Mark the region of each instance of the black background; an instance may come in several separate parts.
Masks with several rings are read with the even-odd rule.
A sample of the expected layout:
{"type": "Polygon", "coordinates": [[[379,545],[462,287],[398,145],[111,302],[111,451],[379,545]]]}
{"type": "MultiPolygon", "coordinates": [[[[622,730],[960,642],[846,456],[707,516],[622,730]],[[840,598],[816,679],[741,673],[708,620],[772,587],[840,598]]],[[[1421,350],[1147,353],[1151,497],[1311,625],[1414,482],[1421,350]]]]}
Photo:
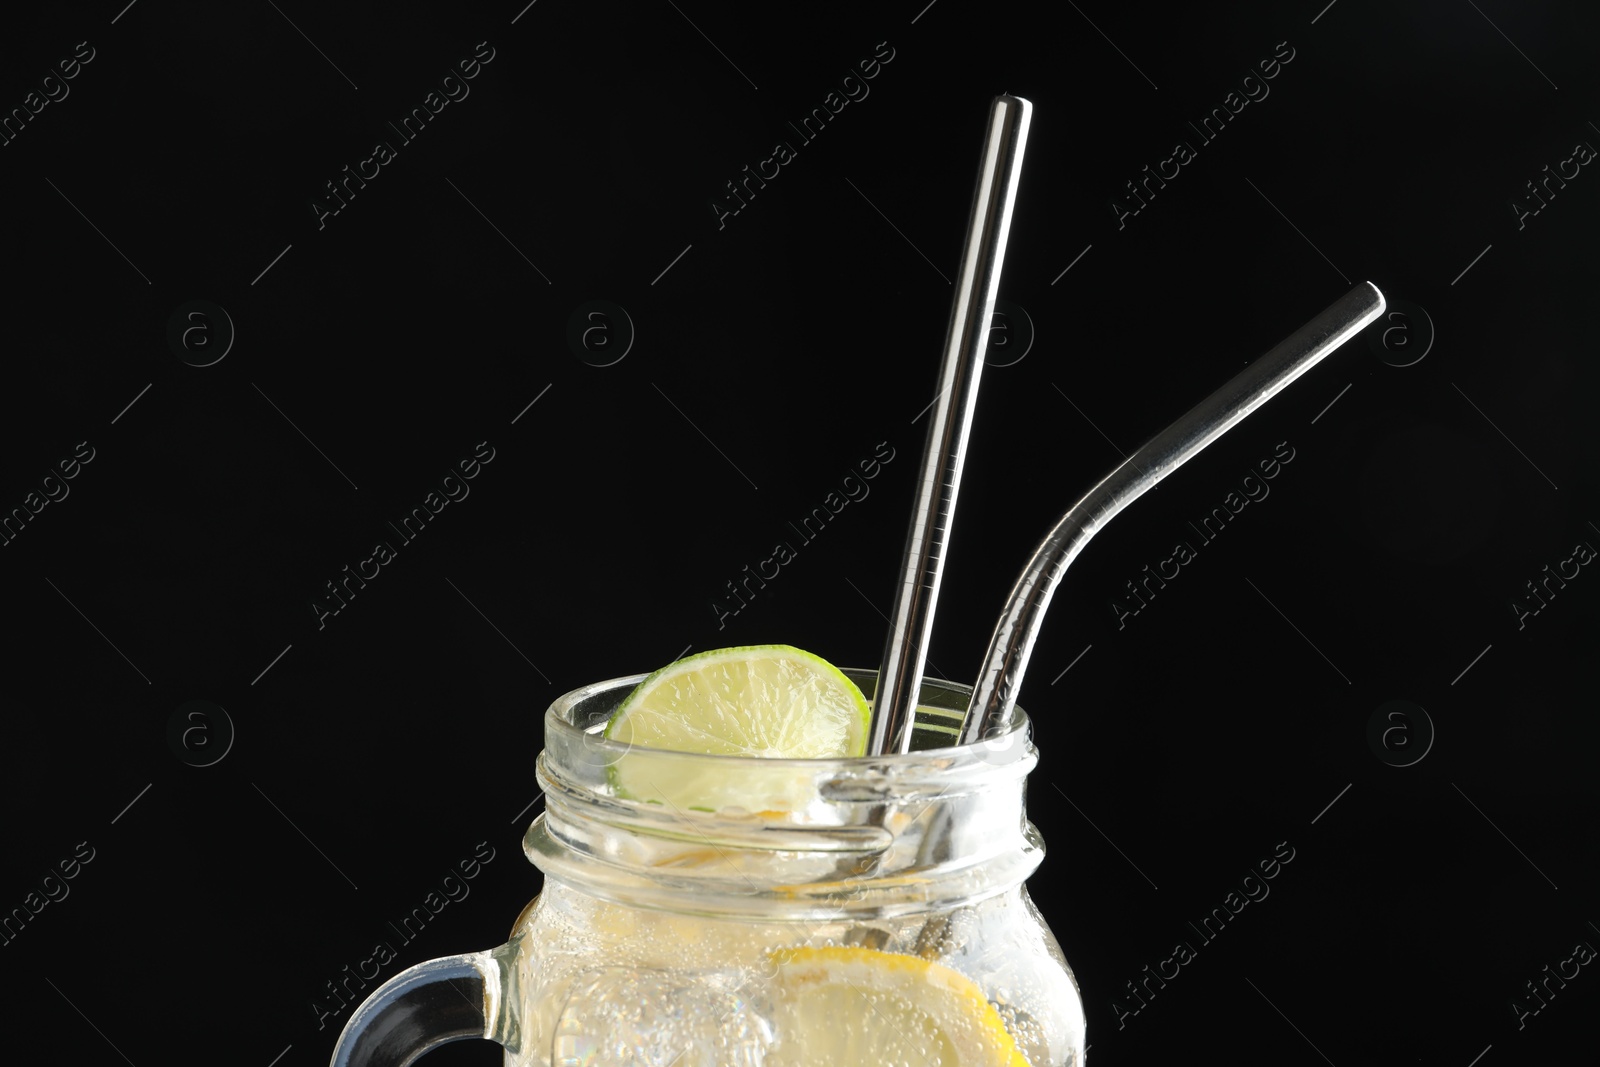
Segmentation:
{"type": "MultiPolygon", "coordinates": [[[[320,1029],[312,1001],[483,840],[496,858],[388,969],[499,943],[541,880],[521,855],[545,705],[565,690],[724,645],[787,641],[846,665],[874,666],[881,649],[989,99],[1010,91],[1036,106],[1002,289],[1037,331],[1024,357],[1014,318],[984,375],[931,655],[936,674],[970,682],[1010,581],[1054,518],[1125,454],[1362,279],[1410,310],[1341,350],[1112,524],[1061,584],[1022,692],[1042,755],[1029,803],[1050,853],[1030,884],[1083,988],[1095,1064],[1154,1063],[1197,1052],[1262,1063],[1592,1063],[1598,978],[1587,968],[1520,1029],[1511,1000],[1600,930],[1595,902],[1595,578],[1586,566],[1535,616],[1511,608],[1527,582],[1600,538],[1595,476],[1595,241],[1600,179],[1586,166],[1520,226],[1511,199],[1600,134],[1594,57],[1600,17],[1583,3],[1338,2],[1048,6],[659,3],[273,5],[117,1],[7,12],[0,105],[12,109],[85,39],[95,57],[0,153],[7,342],[0,377],[0,504],[8,515],[83,440],[95,458],[0,551],[6,642],[4,912],[85,840],[95,859],[0,951],[9,1038],[33,1062],[323,1064],[348,1009],[320,1029]],[[495,457],[414,542],[321,626],[312,602],[481,441],[495,457]],[[494,52],[469,88],[321,227],[311,203],[483,40],[494,52]],[[710,204],[882,41],[894,56],[816,139],[721,228],[710,204]],[[1112,1005],[1281,841],[1295,851],[1270,888],[1136,1015],[1112,1005]],[[736,616],[712,606],[883,441],[894,460],[736,616]],[[1282,441],[1295,457],[1212,545],[1188,530],[1282,441]],[[1184,539],[1198,556],[1120,629],[1112,598],[1184,539]],[[1210,144],[1190,128],[1264,59],[1294,55],[1210,144]],[[1197,157],[1120,227],[1111,201],[1182,139],[1197,157]],[[593,299],[624,307],[637,335],[619,363],[620,318],[575,351],[568,320],[593,299]],[[1395,699],[1417,706],[1385,751],[1368,744],[1372,716],[1395,699]],[[225,308],[233,343],[214,312],[175,349],[168,323],[194,299],[225,308]],[[214,709],[184,746],[168,723],[192,699],[225,708],[230,730],[214,709]]],[[[427,1062],[498,1063],[490,1046],[455,1045],[427,1062]]]]}

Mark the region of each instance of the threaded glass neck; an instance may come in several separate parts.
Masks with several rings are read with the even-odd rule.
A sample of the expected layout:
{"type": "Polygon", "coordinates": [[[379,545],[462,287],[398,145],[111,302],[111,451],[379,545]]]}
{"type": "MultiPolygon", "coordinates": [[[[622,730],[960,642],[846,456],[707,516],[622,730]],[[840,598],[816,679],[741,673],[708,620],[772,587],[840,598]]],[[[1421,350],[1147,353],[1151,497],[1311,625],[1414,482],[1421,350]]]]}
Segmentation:
{"type": "MultiPolygon", "coordinates": [[[[971,687],[930,679],[923,681],[911,753],[846,759],[782,760],[643,750],[604,739],[600,733],[616,707],[644,675],[593,684],[560,697],[545,714],[546,746],[538,761],[538,781],[545,794],[545,810],[525,835],[525,852],[547,877],[583,892],[620,903],[696,914],[757,917],[769,920],[886,916],[958,906],[1019,886],[1043,859],[1043,845],[1024,815],[1024,780],[1038,760],[1027,716],[1017,708],[1001,733],[976,744],[952,747],[971,687]],[[611,769],[623,758],[669,773],[713,776],[722,792],[768,798],[766,809],[703,811],[619,796],[611,769]],[[783,799],[780,811],[770,806],[775,784],[783,799]]],[[[845,670],[864,692],[873,692],[876,671],[845,670]]]]}

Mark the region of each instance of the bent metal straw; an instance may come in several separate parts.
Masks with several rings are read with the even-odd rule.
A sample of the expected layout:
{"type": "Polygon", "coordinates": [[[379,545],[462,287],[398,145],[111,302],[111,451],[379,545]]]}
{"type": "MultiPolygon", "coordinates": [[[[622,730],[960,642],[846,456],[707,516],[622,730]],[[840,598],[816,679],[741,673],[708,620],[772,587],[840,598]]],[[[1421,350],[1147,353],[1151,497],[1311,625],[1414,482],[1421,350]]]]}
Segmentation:
{"type": "Polygon", "coordinates": [[[1064,572],[1091,538],[1121,511],[1382,314],[1387,303],[1380,290],[1367,281],[1338,300],[1156,436],[1090,490],[1060,520],[1040,544],[1015,583],[991,639],[957,743],[974,744],[1009,721],[1044,613],[1064,572]]]}

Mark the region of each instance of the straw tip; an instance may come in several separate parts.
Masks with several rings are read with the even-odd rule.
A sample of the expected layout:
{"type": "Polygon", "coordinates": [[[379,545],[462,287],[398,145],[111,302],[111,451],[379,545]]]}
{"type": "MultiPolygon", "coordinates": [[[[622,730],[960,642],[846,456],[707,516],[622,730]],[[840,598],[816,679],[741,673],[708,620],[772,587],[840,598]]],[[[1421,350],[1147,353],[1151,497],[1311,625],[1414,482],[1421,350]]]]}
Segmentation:
{"type": "Polygon", "coordinates": [[[993,97],[991,104],[991,118],[1003,118],[1003,120],[1025,130],[1031,122],[1033,104],[1025,98],[1006,93],[993,97]]]}

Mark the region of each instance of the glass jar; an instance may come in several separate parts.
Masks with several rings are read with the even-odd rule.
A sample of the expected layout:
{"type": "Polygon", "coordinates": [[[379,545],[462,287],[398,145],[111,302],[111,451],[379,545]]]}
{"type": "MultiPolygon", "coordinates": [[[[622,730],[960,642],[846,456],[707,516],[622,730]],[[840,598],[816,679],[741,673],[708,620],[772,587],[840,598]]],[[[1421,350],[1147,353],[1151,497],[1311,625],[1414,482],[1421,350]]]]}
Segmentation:
{"type": "MultiPolygon", "coordinates": [[[[779,760],[632,749],[599,736],[608,718],[643,675],[586,686],[556,700],[545,717],[546,741],[536,772],[546,806],[525,835],[524,851],[545,876],[544,890],[519,915],[508,943],[489,951],[428,961],[396,975],[353,1013],[334,1052],[333,1067],[399,1064],[442,1042],[477,1037],[502,1043],[507,1067],[568,1067],[618,1064],[684,1067],[795,1067],[868,1051],[887,1033],[931,1067],[965,1067],[970,1062],[1015,1064],[1018,1051],[1031,1067],[1077,1067],[1083,1060],[1084,1014],[1072,971],[1022,883],[1043,861],[1043,844],[1024,811],[1025,777],[1038,761],[1026,715],[1018,708],[1002,734],[977,744],[950,748],[971,688],[930,679],[924,681],[911,753],[846,759],[779,760]],[[611,769],[625,756],[629,782],[692,776],[709,792],[746,802],[712,811],[620,796],[611,769]]],[[[875,671],[845,670],[864,692],[873,692],[875,671]]]]}

